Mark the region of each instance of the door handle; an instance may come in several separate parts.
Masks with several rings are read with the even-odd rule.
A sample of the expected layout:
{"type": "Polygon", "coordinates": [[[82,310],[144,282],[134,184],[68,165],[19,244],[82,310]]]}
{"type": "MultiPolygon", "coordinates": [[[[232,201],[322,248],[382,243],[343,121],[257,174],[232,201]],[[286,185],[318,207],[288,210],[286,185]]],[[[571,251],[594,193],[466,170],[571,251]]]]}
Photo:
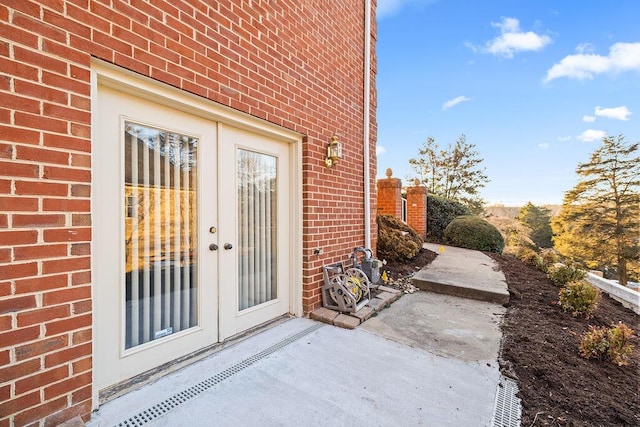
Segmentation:
{"type": "Polygon", "coordinates": [[[225,250],[229,250],[233,248],[233,245],[229,243],[225,243],[223,247],[224,247],[225,250]]]}
{"type": "Polygon", "coordinates": [[[214,251],[218,250],[218,245],[214,243],[213,243],[209,245],[209,249],[210,251],[214,251]]]}

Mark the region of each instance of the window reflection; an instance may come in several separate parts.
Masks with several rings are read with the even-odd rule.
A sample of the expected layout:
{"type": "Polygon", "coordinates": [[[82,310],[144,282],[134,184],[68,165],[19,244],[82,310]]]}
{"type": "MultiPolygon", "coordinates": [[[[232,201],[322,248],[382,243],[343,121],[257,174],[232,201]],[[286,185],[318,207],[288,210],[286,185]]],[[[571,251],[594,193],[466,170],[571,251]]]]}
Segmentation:
{"type": "Polygon", "coordinates": [[[130,348],[194,326],[197,322],[197,252],[197,199],[196,195],[198,138],[129,122],[125,125],[125,166],[124,187],[126,315],[126,327],[125,348],[130,348]]]}

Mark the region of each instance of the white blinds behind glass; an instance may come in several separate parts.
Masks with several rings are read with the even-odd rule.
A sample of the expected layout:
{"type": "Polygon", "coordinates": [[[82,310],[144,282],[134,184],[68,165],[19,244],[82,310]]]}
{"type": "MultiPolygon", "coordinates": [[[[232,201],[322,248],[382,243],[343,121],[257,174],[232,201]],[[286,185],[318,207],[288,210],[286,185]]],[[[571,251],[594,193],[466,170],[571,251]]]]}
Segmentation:
{"type": "Polygon", "coordinates": [[[277,298],[277,276],[276,272],[277,260],[276,220],[277,216],[277,159],[271,156],[239,149],[237,158],[238,182],[238,239],[239,243],[238,254],[238,309],[243,310],[277,298]]]}
{"type": "Polygon", "coordinates": [[[126,293],[125,297],[126,319],[125,348],[131,348],[194,326],[197,322],[197,287],[196,218],[197,138],[191,137],[132,123],[125,123],[125,246],[126,260],[125,279],[126,293]]]}

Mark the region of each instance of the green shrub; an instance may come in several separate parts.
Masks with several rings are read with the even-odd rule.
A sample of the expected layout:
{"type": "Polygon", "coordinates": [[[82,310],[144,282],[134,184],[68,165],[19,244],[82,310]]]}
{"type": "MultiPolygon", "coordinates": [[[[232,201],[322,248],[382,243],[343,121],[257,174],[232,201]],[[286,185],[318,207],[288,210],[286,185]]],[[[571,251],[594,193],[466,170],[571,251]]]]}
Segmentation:
{"type": "Polygon", "coordinates": [[[497,228],[485,220],[477,216],[461,216],[454,219],[444,231],[444,239],[445,243],[464,248],[502,253],[504,246],[504,239],[497,228]]]}
{"type": "Polygon", "coordinates": [[[554,265],[559,262],[559,257],[555,250],[551,249],[544,249],[540,251],[540,255],[542,259],[542,267],[543,271],[548,271],[554,265]]]}
{"type": "Polygon", "coordinates": [[[620,366],[628,364],[628,360],[633,351],[633,346],[630,342],[634,332],[631,328],[621,322],[616,325],[612,325],[611,328],[590,326],[590,330],[583,335],[579,347],[580,355],[588,359],[609,360],[620,366]]]}
{"type": "Polygon", "coordinates": [[[519,247],[517,251],[515,256],[519,259],[524,263],[528,265],[533,266],[537,268],[542,269],[543,261],[542,257],[534,250],[530,248],[526,247],[519,247]]]}
{"type": "Polygon", "coordinates": [[[389,261],[405,261],[413,259],[418,253],[423,245],[423,239],[411,228],[403,222],[390,215],[379,215],[376,219],[378,226],[377,253],[378,258],[385,259],[389,261]]]}
{"type": "Polygon", "coordinates": [[[568,284],[560,290],[559,294],[560,304],[565,312],[570,312],[574,317],[581,316],[586,318],[590,318],[597,307],[600,299],[600,291],[585,280],[578,280],[568,284]]]}
{"type": "Polygon", "coordinates": [[[568,265],[555,263],[548,270],[548,275],[552,282],[558,285],[564,285],[568,283],[581,280],[585,278],[587,273],[576,264],[570,264],[568,265]]]}
{"type": "Polygon", "coordinates": [[[427,197],[427,239],[430,241],[442,242],[445,229],[456,217],[466,215],[472,215],[471,210],[462,203],[439,196],[428,194],[427,197]]]}
{"type": "Polygon", "coordinates": [[[592,359],[604,360],[607,355],[609,348],[607,337],[607,328],[601,327],[590,326],[588,331],[583,334],[579,347],[580,355],[585,358],[592,359]]]}
{"type": "MultiPolygon", "coordinates": [[[[544,249],[538,252],[530,247],[526,246],[518,246],[515,251],[515,256],[524,263],[535,267],[544,272],[549,272],[552,267],[558,263],[559,257],[553,249],[544,249]]],[[[565,282],[555,282],[559,284],[565,284],[574,280],[580,280],[586,276],[586,272],[580,269],[576,266],[569,266],[568,269],[563,267],[557,266],[559,270],[554,273],[553,278],[565,282]]]]}

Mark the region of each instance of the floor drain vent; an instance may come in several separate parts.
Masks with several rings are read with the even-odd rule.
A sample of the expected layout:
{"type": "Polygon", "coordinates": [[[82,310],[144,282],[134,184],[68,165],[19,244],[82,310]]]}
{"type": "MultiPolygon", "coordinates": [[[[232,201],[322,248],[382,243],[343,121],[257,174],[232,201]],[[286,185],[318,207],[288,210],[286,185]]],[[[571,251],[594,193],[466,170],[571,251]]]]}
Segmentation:
{"type": "Polygon", "coordinates": [[[197,396],[203,392],[236,374],[260,360],[276,352],[291,343],[323,326],[323,324],[316,324],[277,343],[270,347],[226,369],[209,378],[178,393],[116,424],[117,427],[137,427],[142,426],[162,416],[183,403],[197,396]]]}
{"type": "Polygon", "coordinates": [[[521,418],[521,404],[520,399],[516,397],[518,390],[516,382],[501,375],[497,392],[494,410],[492,426],[495,427],[519,427],[521,418]]]}

